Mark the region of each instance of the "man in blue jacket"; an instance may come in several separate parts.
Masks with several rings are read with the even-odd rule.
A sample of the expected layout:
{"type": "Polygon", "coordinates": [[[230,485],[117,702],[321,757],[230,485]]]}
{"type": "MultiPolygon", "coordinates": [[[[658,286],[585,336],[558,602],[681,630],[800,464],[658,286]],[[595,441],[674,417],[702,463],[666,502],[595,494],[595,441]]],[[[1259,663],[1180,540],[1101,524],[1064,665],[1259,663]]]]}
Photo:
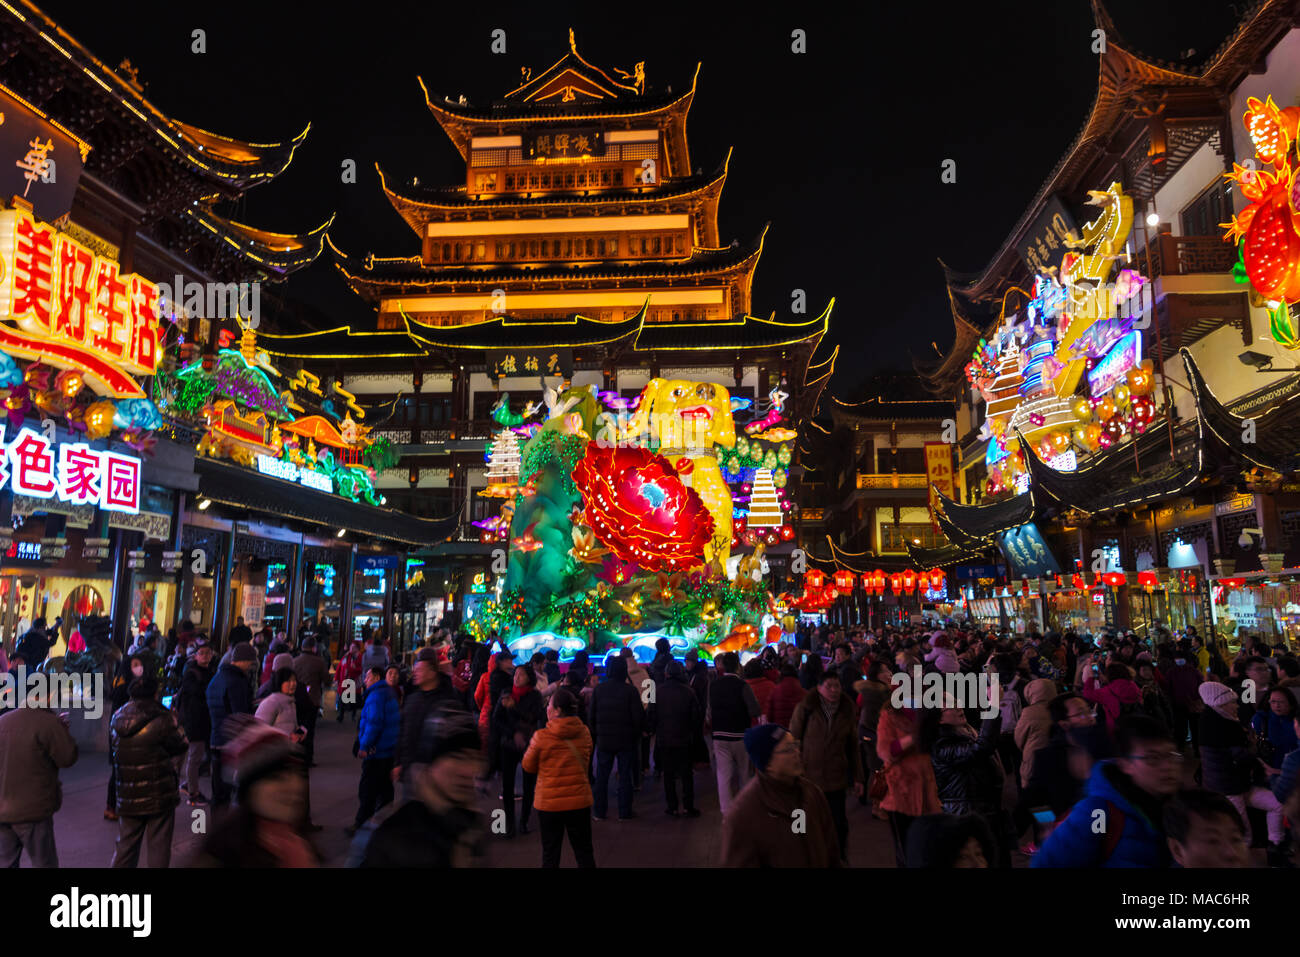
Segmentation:
{"type": "Polygon", "coordinates": [[[395,692],[386,682],[383,669],[376,666],[369,669],[362,678],[366,693],[359,723],[356,755],[362,759],[362,769],[359,787],[359,806],[354,825],[345,829],[349,836],[353,835],[374,813],[394,799],[394,785],[392,773],[401,727],[401,713],[395,692]]]}
{"type": "Polygon", "coordinates": [[[232,794],[230,782],[226,781],[222,772],[221,747],[227,743],[224,726],[226,719],[236,714],[253,714],[253,706],[250,676],[257,667],[257,652],[249,642],[238,642],[231,648],[231,661],[222,665],[207,686],[205,696],[210,718],[210,738],[212,786],[212,805],[217,806],[229,804],[232,794]]]}
{"type": "Polygon", "coordinates": [[[1116,727],[1116,759],[1095,764],[1083,798],[1049,836],[1031,862],[1031,867],[1129,867],[1162,868],[1171,865],[1162,823],[1164,803],[1179,790],[1182,778],[1182,758],[1168,729],[1160,722],[1140,714],[1121,718],[1116,727]]]}

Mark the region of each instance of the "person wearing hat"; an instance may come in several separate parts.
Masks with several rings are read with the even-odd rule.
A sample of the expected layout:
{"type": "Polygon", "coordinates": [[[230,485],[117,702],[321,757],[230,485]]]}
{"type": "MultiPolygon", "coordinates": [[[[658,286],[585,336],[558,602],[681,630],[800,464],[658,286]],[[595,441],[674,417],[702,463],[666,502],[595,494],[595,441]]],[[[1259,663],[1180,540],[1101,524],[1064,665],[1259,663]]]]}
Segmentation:
{"type": "Polygon", "coordinates": [[[190,866],[232,868],[319,867],[320,856],[303,833],[307,804],[306,768],[299,751],[288,735],[247,715],[237,715],[228,724],[232,735],[225,749],[225,763],[237,790],[237,806],[232,813],[220,817],[190,866]]]}
{"type": "Polygon", "coordinates": [[[483,760],[478,732],[473,717],[459,707],[442,702],[425,713],[415,748],[408,760],[405,779],[409,797],[401,807],[381,820],[377,817],[358,833],[348,865],[366,868],[443,868],[472,866],[483,858],[486,832],[481,814],[475,809],[476,781],[482,772],[483,760]]]}
{"type": "Polygon", "coordinates": [[[450,678],[442,674],[439,668],[439,653],[433,648],[425,647],[418,652],[412,670],[414,689],[407,697],[402,708],[401,727],[392,775],[395,782],[404,779],[406,770],[413,764],[427,717],[443,705],[461,708],[461,700],[454,690],[450,678]]]}
{"type": "Polygon", "coordinates": [[[721,865],[725,867],[841,867],[842,862],[837,831],[828,802],[820,789],[804,775],[798,742],[787,730],[771,723],[749,728],[744,735],[744,746],[756,773],[736,797],[723,821],[721,865]]]}
{"type": "Polygon", "coordinates": [[[213,677],[212,667],[213,648],[205,642],[198,641],[192,646],[193,654],[187,662],[183,672],[177,708],[182,727],[188,739],[188,750],[183,762],[184,787],[190,806],[206,804],[208,800],[201,792],[199,784],[200,769],[206,756],[211,734],[211,720],[205,697],[206,689],[213,677]]]}
{"type": "Polygon", "coordinates": [[[237,715],[253,715],[253,698],[250,677],[257,668],[258,655],[251,643],[244,641],[235,644],[231,650],[229,663],[223,663],[207,686],[205,694],[210,720],[210,739],[212,782],[212,804],[216,806],[228,804],[233,794],[223,774],[221,749],[230,740],[224,726],[227,719],[237,715]]]}

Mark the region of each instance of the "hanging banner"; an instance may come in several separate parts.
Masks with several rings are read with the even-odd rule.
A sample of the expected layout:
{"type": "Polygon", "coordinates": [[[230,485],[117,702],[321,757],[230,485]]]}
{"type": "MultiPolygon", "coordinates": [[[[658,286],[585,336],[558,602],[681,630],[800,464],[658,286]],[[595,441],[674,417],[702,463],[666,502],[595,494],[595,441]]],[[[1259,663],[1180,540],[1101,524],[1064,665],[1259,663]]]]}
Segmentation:
{"type": "Polygon", "coordinates": [[[926,442],[924,447],[929,493],[929,504],[934,531],[940,530],[935,516],[938,502],[936,494],[941,493],[949,499],[954,499],[954,480],[952,464],[952,445],[942,442],[926,442]]]}

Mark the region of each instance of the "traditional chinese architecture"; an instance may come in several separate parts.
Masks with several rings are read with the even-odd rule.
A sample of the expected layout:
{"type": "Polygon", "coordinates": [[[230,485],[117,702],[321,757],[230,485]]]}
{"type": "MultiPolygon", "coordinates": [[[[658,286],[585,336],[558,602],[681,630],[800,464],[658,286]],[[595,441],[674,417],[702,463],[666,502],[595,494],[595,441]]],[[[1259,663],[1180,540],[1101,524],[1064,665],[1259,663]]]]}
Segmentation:
{"type": "Polygon", "coordinates": [[[650,85],[644,63],[627,70],[599,68],[580,54],[571,30],[565,54],[544,70],[523,69],[519,87],[488,103],[453,102],[421,83],[429,111],[465,162],[465,181],[444,188],[394,182],[379,168],[383,194],[415,234],[412,256],[389,259],[329,245],[342,280],[376,309],[374,326],[258,337],[273,361],[306,366],[341,383],[365,405],[397,402],[395,415],[382,430],[403,452],[400,464],[379,474],[377,485],[393,504],[419,515],[441,516],[465,510],[462,530],[435,551],[451,569],[463,567],[468,556],[487,554],[500,535],[497,496],[476,494],[491,485],[485,461],[501,430],[550,414],[564,389],[591,386],[610,412],[630,412],[653,380],[711,383],[731,393],[740,439],[718,462],[741,499],[757,471],[766,467],[785,508],[783,521],[775,524],[769,502],[756,528],[747,528],[744,502],[738,502],[733,528],[739,548],[763,540],[778,564],[793,545],[798,465],[792,441],[833,370],[833,355],[812,361],[829,321],[831,303],[797,316],[756,315],[749,290],[763,248],[763,234],[724,244],[718,233],[718,208],[731,156],[693,161],[685,129],[700,70],[673,89],[650,85]]]}
{"type": "Polygon", "coordinates": [[[1300,52],[1300,2],[1269,0],[1254,5],[1219,49],[1197,67],[1159,62],[1135,52],[1100,0],[1092,0],[1097,27],[1104,35],[1096,99],[1082,129],[984,270],[970,274],[944,268],[955,332],[953,346],[941,360],[916,366],[934,395],[958,400],[960,493],[939,498],[937,520],[949,543],[920,557],[954,568],[997,545],[1012,587],[998,616],[1028,626],[1215,626],[1230,637],[1238,626],[1290,637],[1296,633],[1294,577],[1282,571],[1300,564],[1300,491],[1294,463],[1270,437],[1291,434],[1300,379],[1289,359],[1297,328],[1288,275],[1300,259],[1295,213],[1274,183],[1293,171],[1299,89],[1293,67],[1300,52]]]}

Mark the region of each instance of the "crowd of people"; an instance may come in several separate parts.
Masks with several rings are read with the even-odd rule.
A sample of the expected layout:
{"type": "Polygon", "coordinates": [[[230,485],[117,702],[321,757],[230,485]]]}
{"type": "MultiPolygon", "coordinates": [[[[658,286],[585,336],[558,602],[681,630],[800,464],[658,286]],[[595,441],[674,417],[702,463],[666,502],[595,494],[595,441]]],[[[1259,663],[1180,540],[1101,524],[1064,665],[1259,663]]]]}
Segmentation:
{"type": "MultiPolygon", "coordinates": [[[[647,813],[696,818],[698,774],[714,777],[722,826],[718,863],[727,866],[845,867],[849,862],[849,801],[887,825],[898,867],[1043,867],[1292,866],[1291,828],[1298,811],[1300,661],[1283,647],[1248,638],[1232,658],[1196,633],[1002,634],[954,623],[881,629],[805,630],[746,659],[727,651],[709,662],[693,650],[679,661],[664,638],[647,664],[625,648],[598,659],[581,652],[563,666],[554,650],[518,660],[498,643],[481,644],[439,628],[403,668],[380,631],[370,629],[329,662],[328,629],[304,628],[295,645],[266,628],[256,635],[239,621],[222,655],[186,622],[165,637],[149,627],[120,658],[112,684],[106,817],[119,827],[112,867],[169,866],[177,805],[221,809],[194,863],[212,866],[317,865],[309,786],[317,728],[333,688],[334,720],[356,728],[352,751],[359,764],[356,813],[346,829],[353,866],[460,866],[482,861],[489,835],[512,840],[537,828],[542,866],[559,867],[566,840],[579,867],[596,867],[596,828],[647,813]],[[935,700],[901,678],[955,678],[935,700]]],[[[57,774],[79,756],[65,717],[45,706],[0,713],[0,864],[58,865],[52,821],[61,801],[57,774]]],[[[34,659],[35,641],[19,644],[34,659]]]]}

